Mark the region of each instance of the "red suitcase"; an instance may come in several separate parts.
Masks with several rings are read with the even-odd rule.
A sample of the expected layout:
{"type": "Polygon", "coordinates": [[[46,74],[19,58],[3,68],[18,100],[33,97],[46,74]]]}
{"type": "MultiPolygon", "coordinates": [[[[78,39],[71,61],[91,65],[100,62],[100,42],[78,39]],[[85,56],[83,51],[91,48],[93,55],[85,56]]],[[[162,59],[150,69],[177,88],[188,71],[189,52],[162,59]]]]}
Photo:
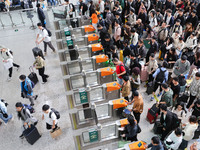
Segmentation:
{"type": "Polygon", "coordinates": [[[158,115],[158,113],[156,113],[156,117],[155,117],[149,113],[149,110],[152,108],[149,108],[148,111],[147,115],[147,119],[150,123],[151,124],[155,122],[158,115]]]}

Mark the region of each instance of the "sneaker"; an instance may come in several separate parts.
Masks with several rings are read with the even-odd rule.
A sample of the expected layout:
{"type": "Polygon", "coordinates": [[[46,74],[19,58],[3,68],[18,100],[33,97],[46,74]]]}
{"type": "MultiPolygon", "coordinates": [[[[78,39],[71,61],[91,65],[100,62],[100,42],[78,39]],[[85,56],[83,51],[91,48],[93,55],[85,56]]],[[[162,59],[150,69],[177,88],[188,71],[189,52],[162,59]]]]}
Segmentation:
{"type": "Polygon", "coordinates": [[[24,135],[22,134],[18,137],[22,139],[24,138],[24,135]]]}
{"type": "Polygon", "coordinates": [[[46,78],[49,78],[49,75],[47,75],[46,78]]]}
{"type": "Polygon", "coordinates": [[[13,78],[9,77],[7,78],[7,82],[11,81],[11,79],[13,78]]]}
{"type": "Polygon", "coordinates": [[[41,84],[45,84],[47,82],[41,82],[41,84]]]}
{"type": "Polygon", "coordinates": [[[31,104],[29,105],[33,107],[34,105],[35,104],[31,104]]]}
{"type": "Polygon", "coordinates": [[[155,100],[154,99],[154,97],[151,97],[151,101],[155,100]]]}
{"type": "Polygon", "coordinates": [[[35,97],[35,101],[38,97],[38,96],[37,94],[35,97]]]}
{"type": "Polygon", "coordinates": [[[20,67],[21,66],[17,67],[17,71],[19,71],[20,67]]]}
{"type": "Polygon", "coordinates": [[[162,95],[162,92],[161,92],[156,96],[159,97],[162,95]]]}

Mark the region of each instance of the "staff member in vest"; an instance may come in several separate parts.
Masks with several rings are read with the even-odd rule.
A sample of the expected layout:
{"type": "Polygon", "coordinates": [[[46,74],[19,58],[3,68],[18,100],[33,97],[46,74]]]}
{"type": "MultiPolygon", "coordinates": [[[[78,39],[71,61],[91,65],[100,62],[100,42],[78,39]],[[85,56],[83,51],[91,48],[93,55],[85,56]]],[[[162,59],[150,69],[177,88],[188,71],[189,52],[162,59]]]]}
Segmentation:
{"type": "Polygon", "coordinates": [[[13,68],[14,67],[12,66],[17,67],[17,71],[19,70],[20,66],[14,63],[13,62],[13,56],[8,48],[3,47],[5,46],[0,46],[0,54],[3,60],[4,66],[7,70],[8,68],[9,74],[9,75],[7,79],[7,81],[10,81],[12,77],[13,68]]]}
{"type": "Polygon", "coordinates": [[[44,53],[45,51],[44,55],[47,55],[47,44],[53,51],[53,53],[56,53],[55,49],[51,42],[51,38],[48,33],[48,32],[44,27],[43,29],[42,23],[39,23],[37,24],[39,31],[36,38],[36,43],[39,45],[42,41],[44,44],[44,53]],[[41,34],[42,38],[40,41],[39,38],[41,34]]]}

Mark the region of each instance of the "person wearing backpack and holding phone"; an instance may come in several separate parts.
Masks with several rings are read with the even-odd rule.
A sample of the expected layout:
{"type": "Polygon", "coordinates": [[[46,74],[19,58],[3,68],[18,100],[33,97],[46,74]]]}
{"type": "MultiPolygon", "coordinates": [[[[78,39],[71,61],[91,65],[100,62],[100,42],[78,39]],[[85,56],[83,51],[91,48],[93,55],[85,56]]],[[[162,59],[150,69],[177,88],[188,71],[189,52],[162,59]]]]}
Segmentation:
{"type": "Polygon", "coordinates": [[[12,78],[13,66],[16,67],[17,67],[17,71],[18,71],[20,67],[19,65],[14,63],[13,60],[13,52],[9,49],[4,46],[0,46],[0,54],[3,60],[4,66],[7,70],[8,68],[9,74],[7,80],[8,81],[10,81],[12,78]]]}
{"type": "Polygon", "coordinates": [[[21,97],[23,98],[27,98],[29,99],[31,103],[31,104],[29,105],[34,106],[34,100],[36,100],[38,96],[39,95],[35,95],[34,97],[33,92],[34,83],[29,79],[29,78],[24,75],[20,75],[19,78],[19,79],[21,83],[21,97]]]}
{"type": "Polygon", "coordinates": [[[39,23],[37,24],[39,31],[36,38],[36,43],[39,45],[42,41],[44,44],[44,54],[46,57],[47,53],[47,44],[53,51],[53,53],[56,53],[56,51],[54,47],[51,42],[51,37],[52,33],[47,29],[42,26],[42,23],[39,23]],[[39,38],[41,34],[42,38],[40,41],[39,38]]]}
{"type": "MultiPolygon", "coordinates": [[[[10,115],[8,115],[7,110],[7,105],[8,105],[4,100],[0,99],[0,117],[4,122],[6,124],[13,118],[12,114],[10,115]]],[[[0,122],[0,126],[2,124],[1,120],[0,122]]]]}
{"type": "Polygon", "coordinates": [[[22,122],[23,125],[21,129],[22,129],[22,133],[19,137],[22,139],[24,138],[23,131],[26,129],[31,127],[31,124],[35,126],[37,125],[38,121],[35,117],[33,117],[29,109],[24,106],[21,102],[17,102],[15,105],[17,111],[18,119],[23,121],[22,122]]]}
{"type": "Polygon", "coordinates": [[[56,115],[58,112],[51,108],[50,107],[49,105],[45,104],[44,104],[42,108],[43,113],[42,118],[42,120],[45,120],[46,124],[46,129],[48,130],[52,129],[53,133],[56,129],[60,128],[58,126],[58,119],[59,119],[58,115],[56,115]]]}
{"type": "Polygon", "coordinates": [[[68,14],[70,18],[73,18],[75,10],[75,8],[73,4],[68,2],[70,1],[68,0],[63,0],[66,2],[62,5],[64,5],[64,10],[66,17],[68,14]]]}

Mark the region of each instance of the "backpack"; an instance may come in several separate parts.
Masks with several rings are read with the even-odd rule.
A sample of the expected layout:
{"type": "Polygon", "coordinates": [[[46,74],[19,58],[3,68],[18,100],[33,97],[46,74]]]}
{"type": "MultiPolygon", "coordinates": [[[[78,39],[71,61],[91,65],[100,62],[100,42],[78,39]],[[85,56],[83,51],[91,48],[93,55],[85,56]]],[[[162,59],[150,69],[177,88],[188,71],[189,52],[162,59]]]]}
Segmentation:
{"type": "Polygon", "coordinates": [[[119,65],[120,71],[121,74],[121,66],[123,66],[125,68],[126,72],[124,75],[121,76],[129,76],[130,72],[129,68],[126,66],[121,64],[119,65]]]}
{"type": "Polygon", "coordinates": [[[88,6],[84,3],[83,4],[83,11],[87,11],[88,10],[88,6]]]}
{"type": "Polygon", "coordinates": [[[47,30],[48,34],[49,37],[53,36],[52,35],[51,31],[46,28],[45,27],[42,31],[45,29],[47,30]]]}
{"type": "Polygon", "coordinates": [[[115,20],[114,14],[110,12],[108,12],[110,15],[111,13],[111,15],[110,19],[113,24],[115,20]]]}
{"type": "Polygon", "coordinates": [[[31,114],[34,113],[35,113],[35,111],[33,107],[27,104],[23,104],[24,109],[25,108],[23,111],[25,115],[25,109],[27,109],[29,110],[31,114]]]}
{"type": "Polygon", "coordinates": [[[177,114],[173,113],[172,114],[172,122],[171,129],[173,130],[179,127],[180,123],[179,119],[178,118],[177,114]]]}
{"type": "MultiPolygon", "coordinates": [[[[13,51],[9,50],[10,54],[13,55],[13,51]]],[[[6,51],[6,55],[9,56],[7,52],[6,51]]],[[[2,50],[1,53],[2,55],[2,50]]]]}
{"type": "Polygon", "coordinates": [[[49,118],[51,118],[51,115],[53,111],[54,113],[55,114],[57,119],[61,118],[60,117],[60,113],[56,110],[53,108],[51,108],[51,112],[49,114],[49,118]]]}
{"type": "Polygon", "coordinates": [[[165,75],[166,69],[164,72],[160,67],[160,71],[157,75],[155,81],[158,83],[162,83],[165,79],[165,75]]]}
{"type": "Polygon", "coordinates": [[[75,12],[75,7],[71,2],[70,5],[71,5],[73,9],[72,12],[75,12]]]}
{"type": "Polygon", "coordinates": [[[2,100],[0,101],[4,103],[7,108],[8,104],[4,99],[0,99],[2,100]]]}
{"type": "Polygon", "coordinates": [[[31,81],[32,90],[34,88],[35,86],[34,82],[31,81]]]}

